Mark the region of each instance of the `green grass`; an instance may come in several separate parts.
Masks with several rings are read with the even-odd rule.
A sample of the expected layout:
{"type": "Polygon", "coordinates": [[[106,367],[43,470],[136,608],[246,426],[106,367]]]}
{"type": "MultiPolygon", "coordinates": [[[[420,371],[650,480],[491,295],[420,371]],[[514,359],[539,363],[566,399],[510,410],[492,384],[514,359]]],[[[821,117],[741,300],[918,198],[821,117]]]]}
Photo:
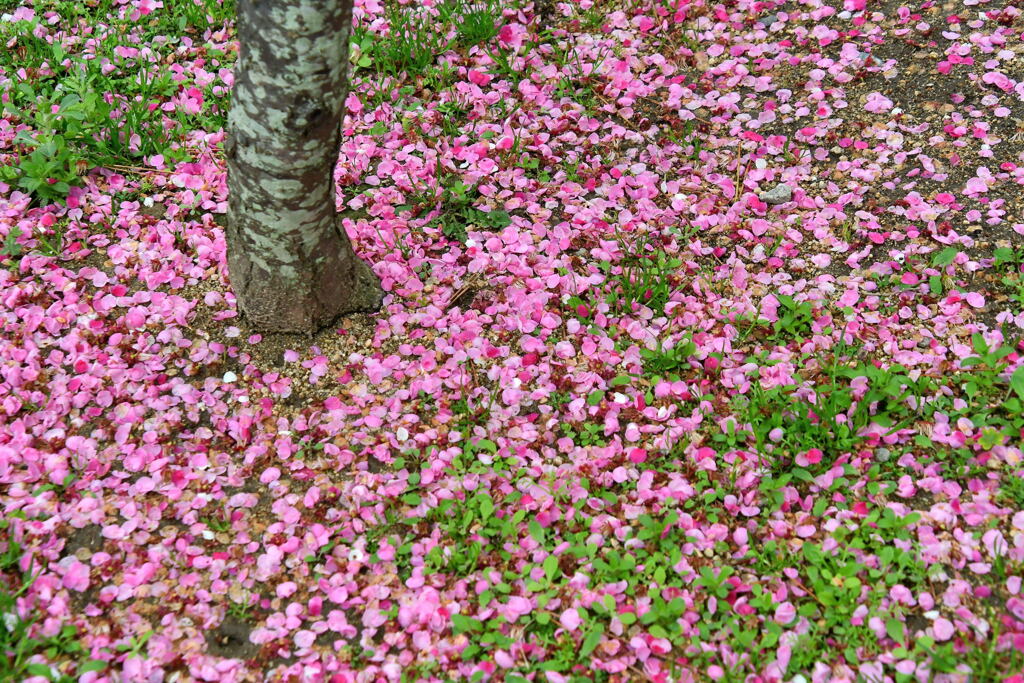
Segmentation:
{"type": "MultiPolygon", "coordinates": [[[[845,346],[837,347],[827,359],[806,360],[797,383],[764,387],[759,380],[752,383],[749,390],[732,398],[731,405],[735,421],[710,438],[725,449],[753,448],[774,478],[787,473],[806,478],[830,468],[841,454],[857,451],[874,439],[863,432],[874,424],[884,436],[902,429],[914,429],[916,421],[940,409],[952,418],[967,417],[979,430],[973,441],[985,452],[998,445],[1013,443],[1024,426],[1024,365],[1011,374],[1006,359],[1014,350],[1012,344],[990,349],[979,334],[974,336],[975,355],[962,360],[960,368],[941,380],[917,374],[898,364],[883,368],[873,363],[854,360],[845,346]],[[817,463],[799,465],[795,459],[813,449],[820,450],[823,458],[817,463]]],[[[971,449],[952,449],[934,442],[919,432],[913,439],[919,457],[944,463],[949,473],[959,473],[973,466],[977,454],[971,449]]]]}
{"type": "Polygon", "coordinates": [[[464,243],[468,238],[468,229],[474,227],[490,230],[499,230],[509,225],[511,221],[509,214],[502,210],[493,210],[485,211],[477,206],[481,198],[477,188],[468,186],[454,174],[441,179],[440,193],[432,210],[437,213],[428,225],[439,228],[444,236],[454,241],[464,243]]]}
{"type": "Polygon", "coordinates": [[[433,12],[417,3],[400,4],[396,2],[387,2],[385,12],[388,28],[383,34],[376,34],[361,26],[355,28],[352,41],[357,50],[356,64],[359,68],[395,78],[424,76],[435,66],[439,56],[452,49],[466,48],[489,41],[497,34],[503,7],[497,0],[444,0],[433,12]]]}
{"type": "Polygon", "coordinates": [[[665,306],[673,293],[679,289],[682,283],[680,270],[682,260],[656,247],[650,234],[630,235],[619,233],[616,237],[623,255],[616,263],[604,262],[599,265],[605,273],[608,286],[606,300],[612,311],[622,315],[628,315],[638,312],[641,306],[647,307],[657,315],[663,315],[665,306]]]}
{"type": "Polygon", "coordinates": [[[661,344],[657,349],[640,349],[640,355],[643,360],[644,374],[654,377],[668,376],[679,377],[683,371],[690,367],[690,359],[696,351],[696,346],[689,338],[685,337],[670,344],[661,344]]]}
{"type": "Polygon", "coordinates": [[[444,0],[438,7],[439,16],[442,22],[454,24],[456,31],[456,44],[462,47],[468,47],[485,43],[497,35],[502,15],[503,4],[497,0],[444,0]]]}
{"type": "Polygon", "coordinates": [[[777,318],[774,322],[759,318],[737,319],[741,341],[752,336],[781,344],[804,341],[814,333],[814,326],[817,319],[815,307],[811,301],[796,301],[793,296],[779,294],[775,296],[779,303],[777,318]]]}
{"type": "MultiPolygon", "coordinates": [[[[189,114],[178,108],[168,114],[159,106],[191,84],[175,83],[168,68],[158,65],[177,48],[182,34],[220,29],[234,14],[234,2],[192,1],[169,3],[138,23],[119,18],[110,0],[103,0],[91,9],[72,2],[48,2],[36,7],[36,20],[0,23],[0,40],[11,47],[0,53],[0,67],[9,79],[23,69],[30,79],[13,78],[4,88],[4,116],[29,127],[16,137],[16,160],[0,169],[0,179],[29,193],[38,205],[62,201],[72,187],[81,185],[83,176],[96,167],[133,167],[149,156],[162,155],[171,163],[189,159],[183,142],[187,131],[199,129],[216,130],[224,126],[228,104],[227,90],[215,92],[212,86],[202,89],[203,101],[201,114],[189,114]],[[90,48],[60,39],[84,26],[94,29],[90,48]],[[120,56],[117,47],[136,48],[136,43],[144,44],[153,55],[120,56]],[[42,10],[54,10],[62,19],[57,25],[39,24],[42,10]],[[42,30],[55,38],[52,43],[35,35],[42,30]]],[[[231,65],[232,56],[211,49],[207,54],[207,69],[231,65]]]]}
{"type": "MultiPolygon", "coordinates": [[[[21,568],[22,549],[16,542],[7,540],[0,558],[0,647],[0,681],[17,681],[33,676],[41,676],[56,683],[70,683],[89,671],[103,671],[108,664],[104,661],[88,659],[88,654],[77,638],[77,628],[71,624],[63,625],[55,635],[40,635],[38,621],[41,610],[39,605],[25,598],[38,575],[30,568],[25,572],[21,568]]],[[[1,528],[7,528],[5,521],[1,528]]]]}
{"type": "Polygon", "coordinates": [[[1010,299],[1018,304],[1024,305],[1024,247],[1013,248],[1009,247],[995,249],[993,266],[999,275],[999,281],[1010,299]]]}

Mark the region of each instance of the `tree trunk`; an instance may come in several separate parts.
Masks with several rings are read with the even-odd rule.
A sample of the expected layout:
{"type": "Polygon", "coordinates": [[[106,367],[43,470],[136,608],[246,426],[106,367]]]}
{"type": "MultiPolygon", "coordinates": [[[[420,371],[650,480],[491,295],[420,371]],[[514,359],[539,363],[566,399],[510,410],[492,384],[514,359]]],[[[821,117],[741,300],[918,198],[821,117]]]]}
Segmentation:
{"type": "Polygon", "coordinates": [[[346,313],[377,310],[384,296],[378,280],[367,265],[356,256],[337,215],[334,175],[340,144],[340,123],[348,90],[347,69],[353,0],[238,0],[237,29],[240,47],[229,115],[226,149],[230,209],[226,234],[229,279],[241,313],[261,331],[313,333],[346,313]]]}

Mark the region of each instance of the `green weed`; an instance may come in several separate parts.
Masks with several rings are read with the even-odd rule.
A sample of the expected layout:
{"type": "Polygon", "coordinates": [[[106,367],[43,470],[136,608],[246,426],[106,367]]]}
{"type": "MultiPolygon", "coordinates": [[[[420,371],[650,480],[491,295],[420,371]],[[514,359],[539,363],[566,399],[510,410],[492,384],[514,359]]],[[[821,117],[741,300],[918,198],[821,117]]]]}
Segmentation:
{"type": "Polygon", "coordinates": [[[416,3],[402,4],[391,2],[386,5],[387,33],[374,35],[365,27],[356,27],[352,37],[354,63],[358,69],[373,70],[380,74],[398,78],[404,75],[414,77],[426,75],[440,55],[455,47],[468,47],[488,41],[497,34],[501,13],[501,4],[496,0],[445,0],[436,7],[436,14],[416,3]],[[449,38],[453,29],[455,37],[449,38]]]}
{"type": "Polygon", "coordinates": [[[655,349],[640,349],[640,355],[644,362],[644,372],[654,376],[666,376],[670,375],[679,376],[680,372],[690,366],[690,359],[696,351],[696,346],[687,336],[669,345],[662,345],[655,349]]]}
{"type": "Polygon", "coordinates": [[[608,439],[604,434],[604,425],[599,423],[586,422],[576,425],[566,422],[559,423],[559,431],[562,437],[571,439],[576,446],[583,447],[602,447],[607,445],[608,439]]]}
{"type": "Polygon", "coordinates": [[[476,203],[481,196],[476,188],[468,186],[456,176],[450,176],[442,182],[440,196],[434,208],[437,214],[429,224],[438,227],[444,236],[456,242],[465,242],[468,238],[467,230],[471,226],[477,226],[483,229],[494,230],[501,230],[512,222],[508,212],[501,210],[485,211],[477,207],[476,203]]]}
{"type": "Polygon", "coordinates": [[[229,601],[226,611],[228,615],[242,622],[248,621],[252,615],[253,602],[252,595],[245,591],[242,601],[238,602],[233,600],[229,601]]]}
{"type": "Polygon", "coordinates": [[[462,47],[467,47],[484,43],[496,36],[502,15],[502,4],[497,0],[444,0],[438,7],[439,17],[444,24],[454,24],[456,31],[456,44],[462,47]]]}
{"type": "Polygon", "coordinates": [[[777,318],[774,322],[759,318],[737,318],[737,326],[740,331],[740,340],[751,336],[781,343],[804,340],[813,333],[816,320],[815,309],[812,302],[804,301],[796,301],[793,296],[779,294],[775,296],[779,303],[777,318]]]}
{"type": "Polygon", "coordinates": [[[995,500],[1001,504],[1019,510],[1024,508],[1024,472],[1020,471],[1014,472],[1005,472],[1000,478],[998,488],[995,495],[995,500]]]}
{"type": "Polygon", "coordinates": [[[30,613],[35,609],[24,604],[24,597],[39,574],[23,573],[20,568],[22,549],[16,542],[8,540],[0,559],[0,680],[23,680],[32,676],[41,676],[55,683],[71,683],[84,673],[103,671],[107,666],[107,662],[88,659],[88,652],[77,639],[77,628],[71,624],[63,625],[57,634],[48,636],[33,635],[38,617],[30,613]],[[40,661],[66,662],[58,668],[40,661]],[[31,616],[22,616],[27,610],[31,616]]]}
{"type": "Polygon", "coordinates": [[[4,239],[2,250],[0,250],[0,257],[3,257],[4,259],[19,260],[23,252],[23,248],[18,239],[22,236],[22,232],[19,226],[15,225],[10,228],[4,239]]]}
{"type": "Polygon", "coordinates": [[[436,56],[447,49],[448,43],[442,32],[438,30],[434,18],[414,5],[406,6],[390,3],[387,8],[388,33],[374,38],[364,53],[369,55],[376,69],[384,73],[397,76],[404,72],[413,75],[421,74],[435,60],[436,56]]]}
{"type": "MultiPolygon", "coordinates": [[[[959,371],[954,373],[950,380],[951,386],[958,388],[964,397],[964,402],[958,403],[950,396],[939,397],[932,404],[936,408],[948,412],[951,418],[966,417],[980,430],[975,440],[983,449],[990,450],[997,445],[1014,441],[1024,426],[1024,365],[1020,365],[1014,372],[1010,372],[1007,357],[1014,352],[1015,345],[1007,344],[991,348],[980,334],[973,334],[972,339],[973,355],[962,360],[959,371]]],[[[918,439],[920,445],[927,447],[933,445],[925,436],[918,439]]]]}
{"type": "Polygon", "coordinates": [[[1019,304],[1024,304],[1024,248],[1017,248],[1003,247],[995,250],[993,267],[1001,274],[1000,281],[1011,300],[1019,304]]]}
{"type": "Polygon", "coordinates": [[[624,316],[636,312],[640,306],[646,306],[657,315],[661,315],[672,294],[679,288],[681,281],[679,270],[683,260],[672,256],[660,249],[655,248],[649,235],[641,235],[629,238],[619,233],[617,237],[623,256],[615,265],[603,261],[599,266],[606,274],[611,289],[606,300],[613,310],[624,316]]]}
{"type": "MultiPolygon", "coordinates": [[[[0,55],[0,68],[9,76],[24,71],[35,76],[27,80],[17,78],[6,83],[4,115],[28,126],[16,139],[16,161],[0,171],[0,178],[29,192],[39,204],[61,201],[84,174],[96,167],[132,166],[145,156],[162,155],[172,162],[187,159],[183,146],[185,131],[204,127],[215,131],[223,126],[227,107],[227,94],[205,93],[203,111],[197,116],[177,109],[169,115],[159,106],[182,88],[162,66],[150,67],[174,51],[176,44],[170,36],[222,26],[233,13],[234,3],[211,0],[192,0],[157,9],[147,20],[136,24],[120,16],[109,0],[104,0],[93,7],[83,7],[81,3],[51,2],[35,10],[52,9],[60,17],[59,24],[42,26],[38,20],[0,23],[0,38],[11,48],[0,55]],[[86,49],[63,38],[84,24],[94,31],[86,49]],[[116,49],[146,43],[150,57],[123,57],[116,49]],[[41,37],[48,32],[53,40],[41,37]]],[[[228,64],[228,54],[207,54],[213,66],[228,64]]]]}
{"type": "MultiPolygon", "coordinates": [[[[824,455],[820,462],[804,465],[813,471],[830,467],[836,456],[850,451],[867,439],[861,432],[874,423],[888,434],[911,425],[917,417],[922,397],[934,390],[934,381],[926,377],[912,378],[905,367],[896,364],[884,369],[869,363],[848,367],[840,348],[835,357],[815,378],[812,395],[794,385],[763,387],[759,381],[752,384],[749,391],[732,399],[738,423],[713,436],[713,440],[729,446],[742,446],[751,441],[765,464],[775,476],[794,468],[796,455],[816,449],[824,455]],[[854,379],[867,383],[862,396],[855,398],[854,379]]],[[[803,477],[809,476],[805,470],[798,469],[803,477]]]]}

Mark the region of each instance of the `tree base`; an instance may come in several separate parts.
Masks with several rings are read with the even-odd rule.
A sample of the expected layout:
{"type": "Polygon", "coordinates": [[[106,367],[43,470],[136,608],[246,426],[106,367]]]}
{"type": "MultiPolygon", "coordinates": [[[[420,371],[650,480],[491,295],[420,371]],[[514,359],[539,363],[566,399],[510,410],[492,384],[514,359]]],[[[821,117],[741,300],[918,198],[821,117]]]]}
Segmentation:
{"type": "Polygon", "coordinates": [[[236,297],[237,307],[244,320],[261,332],[312,335],[335,323],[339,317],[355,313],[372,313],[380,310],[385,294],[370,266],[356,256],[347,242],[336,233],[328,232],[318,250],[321,258],[312,261],[309,268],[303,268],[298,271],[261,266],[245,248],[228,249],[229,280],[236,297]]]}
{"type": "Polygon", "coordinates": [[[344,315],[354,313],[373,313],[379,311],[382,305],[386,294],[380,285],[380,281],[367,263],[356,257],[355,260],[354,291],[350,299],[346,301],[346,310],[341,311],[338,315],[344,315]]]}

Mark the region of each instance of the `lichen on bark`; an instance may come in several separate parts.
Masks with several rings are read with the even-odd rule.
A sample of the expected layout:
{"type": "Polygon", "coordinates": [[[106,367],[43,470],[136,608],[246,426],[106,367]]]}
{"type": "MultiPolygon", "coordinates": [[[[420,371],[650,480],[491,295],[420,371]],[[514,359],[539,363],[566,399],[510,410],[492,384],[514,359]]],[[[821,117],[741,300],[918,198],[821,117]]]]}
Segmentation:
{"type": "Polygon", "coordinates": [[[337,215],[333,173],[339,149],[340,123],[348,90],[347,60],[352,19],[352,0],[239,0],[237,26],[240,48],[225,147],[228,171],[229,207],[226,235],[229,279],[242,314],[255,328],[268,332],[315,332],[347,313],[377,310],[384,295],[370,267],[357,257],[337,215]]]}

